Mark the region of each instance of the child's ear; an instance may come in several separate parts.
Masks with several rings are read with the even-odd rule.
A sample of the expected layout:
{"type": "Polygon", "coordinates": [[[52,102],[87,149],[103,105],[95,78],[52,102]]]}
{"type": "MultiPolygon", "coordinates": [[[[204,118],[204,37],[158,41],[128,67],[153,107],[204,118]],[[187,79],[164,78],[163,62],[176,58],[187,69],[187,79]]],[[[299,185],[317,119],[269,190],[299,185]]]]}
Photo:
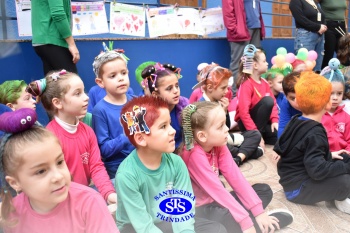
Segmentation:
{"type": "Polygon", "coordinates": [[[95,80],[96,83],[99,87],[104,88],[104,84],[102,79],[98,77],[96,77],[95,80]]]}
{"type": "Polygon", "coordinates": [[[158,92],[154,91],[152,93],[153,98],[154,97],[158,97],[158,92]]]}
{"type": "Polygon", "coordinates": [[[211,93],[214,89],[212,84],[207,84],[206,87],[206,91],[210,92],[211,93]]]}
{"type": "Polygon", "coordinates": [[[14,177],[10,176],[6,176],[5,179],[7,182],[14,190],[19,191],[22,189],[18,181],[14,177]]]}
{"type": "Polygon", "coordinates": [[[15,110],[14,105],[11,103],[7,103],[6,106],[7,106],[13,110],[14,112],[15,110]]]}
{"type": "Polygon", "coordinates": [[[203,131],[197,131],[196,134],[197,139],[201,142],[204,143],[207,141],[207,134],[203,131]]]}
{"type": "Polygon", "coordinates": [[[60,99],[58,98],[53,98],[52,100],[52,104],[56,107],[54,108],[61,109],[63,108],[63,106],[60,99]]]}
{"type": "Polygon", "coordinates": [[[136,132],[135,134],[134,132],[134,139],[137,145],[141,146],[142,147],[148,146],[147,145],[147,143],[144,137],[144,134],[140,132],[136,132]]]}
{"type": "Polygon", "coordinates": [[[268,82],[270,87],[272,87],[273,82],[271,80],[267,80],[267,82],[268,82]]]}

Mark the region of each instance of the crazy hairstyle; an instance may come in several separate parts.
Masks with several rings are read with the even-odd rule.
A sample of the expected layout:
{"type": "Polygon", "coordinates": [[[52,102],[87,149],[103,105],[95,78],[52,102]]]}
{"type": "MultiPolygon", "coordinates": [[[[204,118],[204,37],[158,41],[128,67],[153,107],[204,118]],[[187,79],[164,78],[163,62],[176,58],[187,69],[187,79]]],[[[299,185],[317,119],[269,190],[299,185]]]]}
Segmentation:
{"type": "Polygon", "coordinates": [[[300,72],[293,72],[285,76],[282,82],[282,86],[284,94],[287,96],[288,93],[295,93],[295,85],[299,79],[300,77],[300,72]]]}
{"type": "Polygon", "coordinates": [[[305,71],[300,74],[300,78],[295,85],[296,100],[298,105],[301,112],[305,114],[312,114],[317,113],[323,110],[330,100],[330,97],[332,89],[332,85],[327,79],[322,76],[311,71],[305,71]]]}
{"type": "Polygon", "coordinates": [[[250,49],[249,51],[247,46],[251,46],[249,45],[247,45],[241,60],[239,68],[239,72],[236,85],[236,86],[238,90],[239,86],[251,76],[253,67],[253,62],[258,62],[260,54],[264,53],[264,51],[260,49],[257,48],[253,45],[255,49],[250,49]]]}
{"type": "Polygon", "coordinates": [[[23,160],[23,153],[20,152],[27,146],[36,142],[41,142],[50,136],[55,137],[52,133],[46,129],[36,124],[37,116],[35,110],[27,108],[23,108],[16,111],[7,112],[1,115],[0,116],[0,130],[5,132],[5,135],[2,137],[0,147],[0,179],[1,183],[0,196],[2,200],[1,214],[2,218],[1,222],[3,226],[10,226],[16,223],[15,219],[10,219],[11,213],[15,211],[12,202],[12,197],[9,185],[5,179],[5,176],[8,175],[16,177],[16,173],[21,165],[23,160]]]}
{"type": "Polygon", "coordinates": [[[306,65],[305,64],[305,62],[304,61],[299,59],[294,59],[296,60],[292,63],[291,64],[293,68],[293,70],[298,66],[302,64],[306,65]]]}
{"type": "MultiPolygon", "coordinates": [[[[125,104],[120,113],[120,117],[126,113],[129,112],[133,112],[134,106],[138,106],[140,108],[145,108],[146,110],[146,114],[144,115],[144,119],[150,129],[152,127],[154,123],[158,118],[160,114],[159,109],[164,108],[168,109],[169,108],[167,102],[165,102],[162,98],[153,96],[140,96],[142,97],[137,97],[132,99],[128,102],[125,104]]],[[[130,135],[128,126],[126,122],[122,120],[120,120],[122,126],[124,131],[124,133],[128,138],[131,143],[137,148],[138,146],[134,138],[134,135],[130,135]]],[[[152,131],[150,131],[150,134],[152,134],[152,131]]]]}
{"type": "Polygon", "coordinates": [[[345,87],[345,81],[343,73],[339,70],[340,62],[337,58],[333,58],[329,61],[328,66],[327,66],[322,70],[320,74],[326,78],[331,82],[339,82],[343,84],[345,87]]]}
{"type": "Polygon", "coordinates": [[[290,73],[292,72],[292,68],[288,66],[284,68],[278,68],[280,67],[274,68],[269,69],[266,73],[261,76],[267,80],[272,80],[279,74],[283,76],[284,77],[290,73]]]}
{"type": "Polygon", "coordinates": [[[164,64],[157,63],[154,65],[150,65],[145,68],[142,72],[141,75],[144,80],[140,83],[144,89],[147,87],[151,94],[155,91],[158,91],[159,81],[159,79],[163,79],[162,78],[171,74],[174,74],[179,78],[177,79],[181,78],[180,72],[181,70],[182,69],[168,63],[164,64]]]}
{"type": "Polygon", "coordinates": [[[211,84],[215,90],[218,87],[223,80],[227,80],[232,76],[232,72],[227,69],[220,66],[217,64],[213,63],[211,64],[206,66],[201,70],[200,74],[201,80],[198,84],[193,87],[193,89],[199,87],[205,84],[204,89],[206,90],[207,85],[211,84]]]}
{"type": "Polygon", "coordinates": [[[51,100],[54,98],[62,99],[68,91],[70,87],[69,82],[66,81],[74,76],[79,77],[77,74],[63,70],[59,71],[53,71],[48,73],[44,79],[36,80],[32,82],[27,86],[26,91],[31,94],[35,97],[37,97],[37,101],[41,101],[44,107],[51,117],[57,112],[51,100]]]}
{"type": "Polygon", "coordinates": [[[6,81],[0,85],[0,103],[1,103],[5,105],[9,103],[13,104],[17,103],[17,101],[19,98],[22,92],[23,88],[27,86],[27,84],[22,80],[8,80],[10,81],[6,81]]]}
{"type": "Polygon", "coordinates": [[[202,102],[197,102],[190,104],[184,108],[181,115],[182,117],[182,122],[184,142],[187,150],[191,150],[194,145],[195,137],[194,135],[196,130],[202,130],[206,129],[209,125],[209,117],[213,114],[209,114],[209,112],[216,109],[216,107],[221,107],[219,103],[207,101],[200,101],[202,102]]]}

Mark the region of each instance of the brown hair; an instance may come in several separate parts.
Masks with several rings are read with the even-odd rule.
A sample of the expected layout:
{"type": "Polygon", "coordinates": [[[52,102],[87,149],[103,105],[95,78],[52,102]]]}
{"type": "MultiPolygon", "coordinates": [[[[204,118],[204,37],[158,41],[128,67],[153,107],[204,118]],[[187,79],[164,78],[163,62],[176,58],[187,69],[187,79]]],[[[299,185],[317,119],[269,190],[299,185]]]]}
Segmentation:
{"type": "Polygon", "coordinates": [[[349,61],[350,51],[350,36],[349,34],[345,34],[347,35],[341,37],[339,40],[338,44],[337,57],[342,65],[348,65],[349,61]]]}
{"type": "Polygon", "coordinates": [[[286,96],[287,96],[288,93],[295,93],[295,85],[299,79],[300,77],[300,72],[293,72],[285,76],[282,82],[283,91],[286,96]]]}

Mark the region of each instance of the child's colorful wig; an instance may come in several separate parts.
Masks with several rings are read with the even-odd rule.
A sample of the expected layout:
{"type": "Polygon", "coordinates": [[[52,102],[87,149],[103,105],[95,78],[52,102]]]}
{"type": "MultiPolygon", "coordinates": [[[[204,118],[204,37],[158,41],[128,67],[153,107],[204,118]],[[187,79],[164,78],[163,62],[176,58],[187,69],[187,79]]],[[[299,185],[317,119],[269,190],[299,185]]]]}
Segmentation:
{"type": "MultiPolygon", "coordinates": [[[[122,109],[120,115],[122,119],[123,114],[125,116],[129,114],[134,112],[135,108],[141,109],[145,109],[144,120],[148,127],[151,128],[160,115],[159,110],[161,108],[169,109],[168,103],[163,100],[162,98],[151,96],[140,96],[142,97],[137,97],[132,99],[128,102],[126,103],[122,109]]],[[[122,126],[124,130],[124,134],[128,137],[129,141],[136,147],[138,147],[138,146],[135,141],[134,136],[130,131],[130,125],[132,125],[127,122],[128,121],[120,120],[122,126]]],[[[151,130],[149,134],[152,134],[151,130]]]]}
{"type": "Polygon", "coordinates": [[[327,79],[320,75],[310,71],[302,72],[298,81],[295,85],[296,101],[299,107],[300,111],[304,114],[313,114],[322,111],[329,102],[332,89],[332,85],[327,79]]]}
{"type": "Polygon", "coordinates": [[[204,89],[206,89],[207,85],[211,84],[214,88],[215,89],[218,87],[223,80],[227,80],[232,76],[232,72],[227,69],[220,66],[217,64],[213,63],[203,68],[199,75],[201,76],[201,81],[191,88],[193,89],[197,88],[201,86],[205,85],[204,89]]]}
{"type": "Polygon", "coordinates": [[[295,93],[295,85],[299,79],[300,77],[300,72],[292,72],[285,76],[282,82],[282,86],[284,94],[287,96],[288,93],[295,93]]]}
{"type": "Polygon", "coordinates": [[[288,66],[284,68],[273,68],[269,69],[266,73],[262,75],[262,79],[263,78],[267,80],[272,80],[279,74],[284,76],[282,77],[284,77],[290,73],[292,72],[292,68],[288,66]]]}
{"type": "Polygon", "coordinates": [[[13,104],[17,103],[17,101],[19,98],[23,90],[27,85],[23,80],[8,80],[10,81],[6,81],[0,85],[0,103],[4,104],[5,105],[9,103],[13,104]]]}
{"type": "Polygon", "coordinates": [[[141,74],[143,80],[141,83],[143,89],[148,88],[151,94],[155,91],[158,91],[159,81],[162,78],[171,74],[175,74],[179,80],[182,77],[180,73],[181,72],[181,68],[179,68],[173,65],[168,63],[164,64],[156,63],[155,65],[151,65],[144,68],[141,74]]]}

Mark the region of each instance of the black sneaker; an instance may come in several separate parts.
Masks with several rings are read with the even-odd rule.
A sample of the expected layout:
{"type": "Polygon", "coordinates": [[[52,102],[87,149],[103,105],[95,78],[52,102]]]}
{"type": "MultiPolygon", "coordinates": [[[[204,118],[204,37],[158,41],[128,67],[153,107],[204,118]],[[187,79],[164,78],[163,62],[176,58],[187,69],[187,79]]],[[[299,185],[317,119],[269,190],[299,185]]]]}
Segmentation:
{"type": "Polygon", "coordinates": [[[289,211],[285,209],[277,209],[268,212],[267,215],[276,217],[279,221],[279,225],[280,229],[281,229],[289,225],[293,222],[294,218],[293,214],[289,211]]]}
{"type": "Polygon", "coordinates": [[[242,160],[240,156],[237,156],[233,158],[238,167],[243,164],[242,160]]]}

